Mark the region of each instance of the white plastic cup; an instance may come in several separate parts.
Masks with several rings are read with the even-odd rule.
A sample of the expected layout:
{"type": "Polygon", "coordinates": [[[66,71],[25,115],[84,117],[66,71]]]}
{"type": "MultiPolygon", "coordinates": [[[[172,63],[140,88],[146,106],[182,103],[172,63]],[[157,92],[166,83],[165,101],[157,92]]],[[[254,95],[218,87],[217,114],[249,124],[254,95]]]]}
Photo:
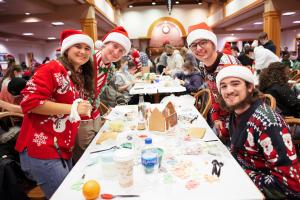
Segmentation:
{"type": "Polygon", "coordinates": [[[121,150],[117,150],[114,154],[114,160],[116,165],[116,169],[117,169],[119,183],[121,187],[129,187],[133,185],[133,175],[134,157],[134,153],[132,150],[128,149],[119,149],[121,150]]]}
{"type": "Polygon", "coordinates": [[[116,174],[116,168],[115,163],[113,159],[113,154],[114,156],[113,152],[105,152],[107,153],[103,153],[100,158],[101,158],[101,161],[102,173],[104,177],[112,177],[116,176],[117,172],[116,174]]]}

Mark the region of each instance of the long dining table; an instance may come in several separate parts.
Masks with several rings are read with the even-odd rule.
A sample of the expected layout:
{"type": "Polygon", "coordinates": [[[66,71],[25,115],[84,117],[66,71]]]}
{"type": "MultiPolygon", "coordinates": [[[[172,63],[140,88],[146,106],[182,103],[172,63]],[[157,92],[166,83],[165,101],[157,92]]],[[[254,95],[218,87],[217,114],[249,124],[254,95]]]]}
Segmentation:
{"type": "MultiPolygon", "coordinates": [[[[137,123],[138,109],[136,104],[130,106],[118,106],[112,109],[108,116],[106,121],[101,129],[90,144],[82,156],[64,180],[51,199],[54,200],[63,200],[67,199],[78,200],[83,200],[82,187],[85,182],[92,179],[97,181],[101,187],[101,193],[108,193],[116,195],[139,195],[139,197],[123,198],[118,196],[118,199],[168,200],[197,199],[264,199],[263,195],[232,156],[225,145],[221,142],[209,126],[206,121],[193,105],[175,105],[178,121],[176,125],[163,132],[144,130],[137,130],[134,128],[137,123]],[[118,182],[117,176],[105,176],[105,170],[112,170],[105,168],[101,159],[105,152],[91,153],[97,151],[106,149],[116,146],[120,147],[122,143],[126,142],[129,136],[133,138],[134,144],[132,148],[135,152],[134,178],[134,182],[133,186],[126,188],[122,188],[118,182]],[[151,137],[155,146],[163,149],[163,154],[160,168],[150,175],[144,173],[143,168],[140,161],[142,144],[145,136],[151,137]],[[124,125],[115,139],[110,139],[103,141],[100,145],[96,142],[104,132],[110,131],[111,123],[119,120],[124,125]],[[203,138],[195,136],[191,136],[188,131],[194,128],[200,128],[205,131],[203,138]],[[214,172],[214,163],[220,164],[217,170],[219,174],[214,172]]],[[[164,108],[165,104],[151,104],[148,108],[151,116],[151,112],[156,106],[161,112],[164,108]]],[[[111,148],[110,153],[114,153],[115,149],[111,148]]]]}

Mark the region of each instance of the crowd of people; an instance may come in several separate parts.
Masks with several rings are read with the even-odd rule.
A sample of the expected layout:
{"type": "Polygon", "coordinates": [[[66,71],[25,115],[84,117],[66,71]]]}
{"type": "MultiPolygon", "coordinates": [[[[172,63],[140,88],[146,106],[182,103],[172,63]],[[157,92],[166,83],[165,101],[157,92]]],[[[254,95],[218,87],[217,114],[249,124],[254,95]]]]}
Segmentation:
{"type": "MultiPolygon", "coordinates": [[[[261,33],[253,44],[244,46],[241,53],[238,47],[227,43],[222,51],[217,50],[217,36],[206,23],[189,26],[185,47],[177,48],[168,43],[163,46],[163,52],[156,58],[151,57],[149,51],[143,52],[132,47],[127,31],[122,27],[116,27],[95,44],[89,36],[79,30],[66,30],[61,33],[61,54],[56,60],[51,60],[47,57],[40,66],[35,68],[33,73],[14,63],[10,64],[1,81],[0,104],[3,110],[22,113],[24,117],[20,132],[17,139],[15,149],[19,152],[21,168],[29,179],[35,180],[49,199],[70,171],[101,127],[101,118],[99,108],[101,102],[108,106],[113,107],[119,104],[138,104],[138,97],[129,93],[134,84],[141,81],[144,71],[152,72],[158,75],[170,76],[186,88],[186,94],[191,94],[205,88],[210,89],[212,100],[208,122],[217,135],[228,147],[235,158],[256,185],[267,198],[300,199],[300,167],[290,130],[284,120],[285,116],[300,117],[300,99],[295,88],[300,80],[296,80],[291,84],[289,80],[291,72],[299,70],[299,59],[292,63],[288,50],[283,51],[281,60],[275,53],[277,48],[265,33],[261,33]],[[271,94],[277,101],[277,111],[272,110],[262,99],[262,93],[271,94]]],[[[300,137],[300,131],[292,137],[300,137]]]]}

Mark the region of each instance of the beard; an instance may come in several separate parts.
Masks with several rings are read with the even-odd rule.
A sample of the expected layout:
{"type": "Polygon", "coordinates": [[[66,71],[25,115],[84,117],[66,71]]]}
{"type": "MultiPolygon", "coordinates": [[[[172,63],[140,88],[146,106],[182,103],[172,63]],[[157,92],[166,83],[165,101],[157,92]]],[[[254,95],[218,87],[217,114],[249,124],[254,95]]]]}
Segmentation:
{"type": "Polygon", "coordinates": [[[252,93],[251,93],[247,91],[246,92],[246,97],[241,101],[234,105],[228,105],[226,102],[226,105],[229,110],[230,111],[232,112],[238,109],[242,109],[246,107],[250,104],[251,104],[252,100],[252,93]]]}

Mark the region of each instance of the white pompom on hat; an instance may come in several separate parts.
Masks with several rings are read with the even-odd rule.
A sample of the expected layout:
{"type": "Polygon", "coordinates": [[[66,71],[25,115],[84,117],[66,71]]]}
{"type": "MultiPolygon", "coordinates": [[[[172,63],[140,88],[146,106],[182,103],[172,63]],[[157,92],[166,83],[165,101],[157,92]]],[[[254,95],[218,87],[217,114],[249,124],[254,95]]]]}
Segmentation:
{"type": "Polygon", "coordinates": [[[101,49],[104,45],[104,44],[101,40],[97,40],[95,43],[95,49],[101,49]]]}
{"type": "Polygon", "coordinates": [[[188,34],[187,39],[188,47],[195,41],[201,39],[205,39],[210,40],[217,48],[217,39],[216,35],[215,35],[210,27],[204,22],[194,25],[192,25],[188,27],[188,34]]]}
{"type": "Polygon", "coordinates": [[[94,47],[94,43],[91,37],[87,35],[83,32],[80,30],[64,30],[61,34],[61,55],[63,55],[65,51],[73,45],[75,44],[82,43],[83,43],[89,46],[93,51],[94,47]]]}
{"type": "Polygon", "coordinates": [[[220,71],[219,71],[216,77],[216,82],[219,93],[220,91],[220,84],[221,82],[224,78],[233,77],[242,79],[254,85],[255,85],[255,79],[254,75],[250,69],[244,66],[238,65],[233,65],[222,68],[220,71]]]}
{"type": "Polygon", "coordinates": [[[131,46],[131,42],[128,35],[127,31],[121,26],[119,26],[115,28],[110,32],[108,33],[102,38],[102,42],[101,40],[96,41],[95,45],[96,47],[96,49],[100,49],[104,46],[103,45],[109,42],[115,42],[119,44],[124,48],[126,52],[125,54],[127,54],[130,50],[131,46]]]}

